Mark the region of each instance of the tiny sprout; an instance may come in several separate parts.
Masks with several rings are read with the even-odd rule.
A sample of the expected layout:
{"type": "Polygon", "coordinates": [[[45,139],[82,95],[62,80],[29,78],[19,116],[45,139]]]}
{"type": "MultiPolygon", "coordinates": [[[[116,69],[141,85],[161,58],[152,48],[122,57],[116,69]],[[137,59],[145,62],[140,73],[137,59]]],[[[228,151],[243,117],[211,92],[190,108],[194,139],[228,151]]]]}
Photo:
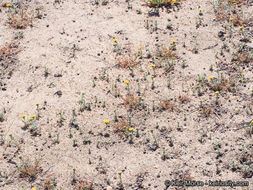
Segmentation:
{"type": "Polygon", "coordinates": [[[114,111],[114,121],[117,122],[118,120],[117,113],[115,109],[114,111]]]}
{"type": "Polygon", "coordinates": [[[151,77],[152,81],[151,87],[152,91],[155,87],[154,82],[154,76],[151,77]]]}
{"type": "Polygon", "coordinates": [[[93,89],[96,85],[95,80],[93,80],[93,89]]]}
{"type": "Polygon", "coordinates": [[[136,136],[137,138],[140,137],[139,132],[139,128],[136,128],[136,136]]]}
{"type": "Polygon", "coordinates": [[[120,189],[124,189],[122,179],[122,171],[119,171],[118,173],[120,180],[120,184],[119,185],[120,189]]]}

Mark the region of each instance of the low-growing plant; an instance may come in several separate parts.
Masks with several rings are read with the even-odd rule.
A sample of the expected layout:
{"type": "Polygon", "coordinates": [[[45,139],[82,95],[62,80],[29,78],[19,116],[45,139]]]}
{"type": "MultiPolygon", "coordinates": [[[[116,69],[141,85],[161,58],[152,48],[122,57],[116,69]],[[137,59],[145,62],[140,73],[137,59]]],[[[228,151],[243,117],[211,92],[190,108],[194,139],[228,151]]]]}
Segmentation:
{"type": "Polygon", "coordinates": [[[26,160],[24,159],[20,156],[19,158],[21,162],[21,163],[18,167],[18,169],[20,173],[20,177],[23,178],[28,178],[29,181],[34,181],[38,175],[38,174],[42,172],[42,169],[39,164],[39,160],[36,159],[33,163],[29,160],[28,159],[26,160]]]}

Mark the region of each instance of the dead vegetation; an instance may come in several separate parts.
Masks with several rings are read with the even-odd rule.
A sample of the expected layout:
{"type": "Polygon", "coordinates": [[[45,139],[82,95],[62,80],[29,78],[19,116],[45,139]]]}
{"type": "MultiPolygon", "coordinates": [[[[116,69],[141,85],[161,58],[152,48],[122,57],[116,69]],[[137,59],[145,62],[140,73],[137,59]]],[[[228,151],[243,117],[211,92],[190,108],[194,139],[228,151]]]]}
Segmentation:
{"type": "Polygon", "coordinates": [[[42,168],[40,167],[39,160],[34,160],[34,162],[31,162],[29,159],[25,160],[21,157],[20,158],[21,163],[20,166],[18,168],[20,173],[20,177],[22,178],[26,178],[30,181],[34,181],[38,175],[38,174],[42,172],[42,168]]]}
{"type": "Polygon", "coordinates": [[[164,100],[160,102],[159,105],[161,109],[161,110],[165,110],[173,112],[176,111],[178,111],[178,107],[177,106],[173,100],[164,100]]]}

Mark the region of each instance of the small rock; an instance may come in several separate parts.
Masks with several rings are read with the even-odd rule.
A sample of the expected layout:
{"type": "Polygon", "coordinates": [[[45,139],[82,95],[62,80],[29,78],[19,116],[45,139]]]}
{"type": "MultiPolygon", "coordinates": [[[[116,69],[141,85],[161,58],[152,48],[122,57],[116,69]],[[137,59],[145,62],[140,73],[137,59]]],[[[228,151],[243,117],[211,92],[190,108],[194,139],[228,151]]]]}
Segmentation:
{"type": "Polygon", "coordinates": [[[112,190],[114,189],[110,186],[107,186],[106,190],[112,190]]]}
{"type": "Polygon", "coordinates": [[[58,90],[60,91],[58,91],[54,93],[60,97],[62,96],[62,91],[58,90]]]}
{"type": "Polygon", "coordinates": [[[225,32],[221,31],[218,32],[218,37],[220,37],[220,38],[224,36],[225,32]]]}

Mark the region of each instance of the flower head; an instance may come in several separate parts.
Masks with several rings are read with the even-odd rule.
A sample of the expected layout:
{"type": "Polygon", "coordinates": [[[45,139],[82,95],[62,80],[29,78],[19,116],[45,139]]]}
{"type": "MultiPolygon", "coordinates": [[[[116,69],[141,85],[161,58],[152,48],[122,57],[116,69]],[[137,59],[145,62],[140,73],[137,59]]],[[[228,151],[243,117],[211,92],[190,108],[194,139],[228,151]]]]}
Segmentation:
{"type": "Polygon", "coordinates": [[[239,30],[242,30],[244,27],[243,26],[239,26],[239,30]]]}
{"type": "Polygon", "coordinates": [[[129,128],[128,130],[131,132],[131,130],[132,132],[134,128],[129,128]]]}
{"type": "Polygon", "coordinates": [[[117,39],[115,38],[113,38],[113,42],[116,43],[117,43],[117,39]]]}
{"type": "Polygon", "coordinates": [[[211,75],[207,77],[210,79],[213,79],[215,77],[211,75]]]}
{"type": "Polygon", "coordinates": [[[142,48],[142,46],[138,46],[138,50],[141,50],[142,48]]]}
{"type": "Polygon", "coordinates": [[[36,190],[36,188],[34,187],[30,190],[36,190]]]}
{"type": "Polygon", "coordinates": [[[104,124],[109,124],[110,122],[110,120],[104,120],[104,124]]]}
{"type": "Polygon", "coordinates": [[[174,45],[177,41],[176,40],[172,40],[172,42],[174,45]]]}
{"type": "Polygon", "coordinates": [[[129,80],[125,80],[124,82],[125,84],[129,84],[130,81],[129,80]]]}
{"type": "Polygon", "coordinates": [[[244,74],[246,73],[241,73],[242,76],[246,75],[244,74]]]}
{"type": "Polygon", "coordinates": [[[229,21],[232,21],[233,19],[234,18],[229,18],[229,21]]]}
{"type": "Polygon", "coordinates": [[[6,7],[12,7],[12,4],[10,3],[6,3],[6,7]]]}
{"type": "Polygon", "coordinates": [[[155,67],[155,64],[153,64],[149,65],[153,68],[155,67]]]}
{"type": "Polygon", "coordinates": [[[214,92],[217,94],[219,94],[219,91],[214,92]]]}
{"type": "Polygon", "coordinates": [[[30,115],[32,116],[29,118],[33,119],[37,116],[34,115],[30,115]]]}
{"type": "Polygon", "coordinates": [[[25,118],[27,116],[24,114],[20,116],[23,118],[25,118]]]}
{"type": "Polygon", "coordinates": [[[204,10],[201,8],[199,8],[199,12],[202,12],[204,10]]]}

